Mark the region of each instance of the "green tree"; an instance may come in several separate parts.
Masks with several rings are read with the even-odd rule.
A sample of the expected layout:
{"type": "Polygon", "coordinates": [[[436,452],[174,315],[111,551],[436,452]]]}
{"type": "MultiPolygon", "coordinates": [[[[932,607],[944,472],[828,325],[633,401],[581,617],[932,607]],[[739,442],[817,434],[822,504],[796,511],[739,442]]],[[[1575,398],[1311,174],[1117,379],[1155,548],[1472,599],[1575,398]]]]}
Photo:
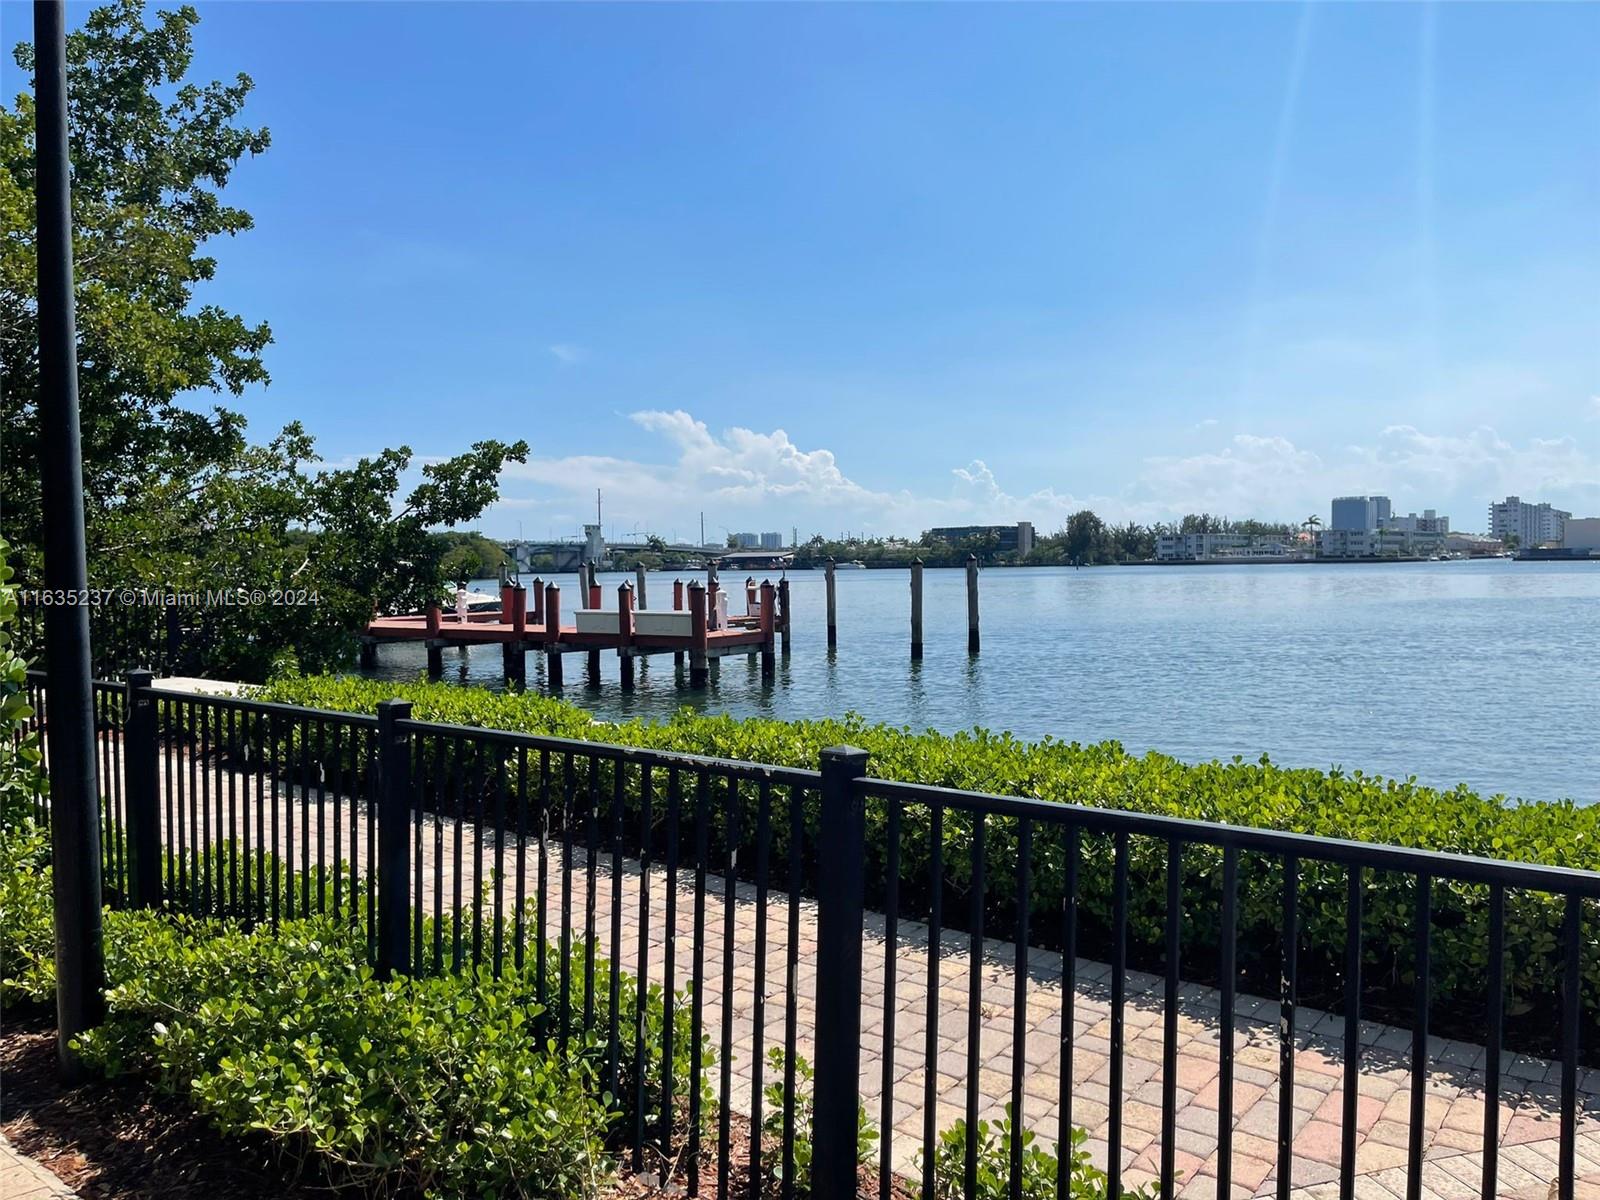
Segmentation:
{"type": "MultiPolygon", "coordinates": [[[[271,340],[270,327],[196,299],[196,286],[213,278],[217,263],[204,249],[210,239],[251,229],[251,216],[219,199],[236,163],[269,147],[269,133],[236,123],[252,84],[248,76],[202,86],[183,82],[192,59],[193,8],[161,14],[147,27],[139,0],[123,0],[91,12],[84,26],[68,37],[81,414],[86,501],[92,552],[105,516],[150,482],[152,473],[179,478],[241,453],[243,419],[219,406],[204,411],[184,401],[190,392],[239,392],[268,378],[261,353],[271,340]]],[[[0,486],[6,499],[3,530],[17,548],[20,576],[35,576],[42,515],[40,502],[33,98],[24,92],[11,108],[0,107],[0,210],[7,232],[0,255],[0,389],[4,395],[0,486]]],[[[23,71],[33,71],[33,47],[23,44],[14,55],[23,71]]]]}
{"type": "MultiPolygon", "coordinates": [[[[440,592],[448,546],[430,531],[473,520],[498,496],[498,475],[507,460],[526,458],[527,444],[484,441],[452,459],[424,464],[419,482],[401,496],[413,452],[402,446],[337,470],[317,470],[313,438],[296,422],[262,445],[247,441],[243,416],[221,406],[196,406],[196,393],[232,393],[269,380],[261,354],[272,339],[269,328],[205,302],[199,291],[216,273],[206,242],[250,230],[252,217],[220,199],[237,163],[268,148],[269,133],[238,123],[252,81],[200,85],[187,81],[198,14],[189,7],[159,14],[148,24],[137,0],[95,9],[68,41],[82,434],[90,578],[95,587],[139,585],[234,598],[181,611],[189,669],[258,679],[285,649],[311,667],[330,667],[354,648],[352,636],[373,612],[418,607],[440,592]]],[[[3,533],[13,542],[20,583],[39,581],[41,528],[33,99],[26,92],[0,111],[0,210],[7,234],[0,244],[0,484],[3,533]]],[[[133,654],[152,629],[146,612],[97,625],[97,649],[126,634],[133,654]]],[[[33,70],[32,47],[22,44],[14,56],[24,71],[33,70]]]]}
{"type": "Polygon", "coordinates": [[[1101,560],[1107,533],[1104,523],[1093,511],[1085,509],[1072,514],[1068,519],[1064,532],[1064,551],[1068,562],[1075,563],[1093,563],[1101,560]]]}

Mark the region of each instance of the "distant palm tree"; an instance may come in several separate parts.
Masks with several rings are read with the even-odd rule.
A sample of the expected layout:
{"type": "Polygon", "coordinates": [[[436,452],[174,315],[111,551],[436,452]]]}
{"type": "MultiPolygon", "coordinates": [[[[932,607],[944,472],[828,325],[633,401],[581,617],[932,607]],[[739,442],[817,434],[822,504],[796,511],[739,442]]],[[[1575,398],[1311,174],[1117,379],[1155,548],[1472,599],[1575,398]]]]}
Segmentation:
{"type": "Polygon", "coordinates": [[[1314,514],[1306,518],[1302,525],[1309,533],[1323,526],[1320,516],[1314,514]]]}

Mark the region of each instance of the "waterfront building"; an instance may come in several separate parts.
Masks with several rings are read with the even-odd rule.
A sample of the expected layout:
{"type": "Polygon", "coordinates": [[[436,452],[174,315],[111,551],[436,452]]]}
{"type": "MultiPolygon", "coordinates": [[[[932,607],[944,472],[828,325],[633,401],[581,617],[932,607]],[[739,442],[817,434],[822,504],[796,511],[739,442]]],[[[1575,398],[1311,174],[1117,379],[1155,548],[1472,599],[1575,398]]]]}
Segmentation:
{"type": "Polygon", "coordinates": [[[1360,559],[1394,557],[1430,557],[1443,553],[1445,538],[1443,533],[1416,531],[1385,527],[1368,530],[1330,529],[1322,531],[1318,538],[1318,557],[1325,559],[1360,559]]]}
{"type": "Polygon", "coordinates": [[[1569,518],[1564,521],[1564,531],[1561,544],[1563,548],[1600,554],[1600,517],[1576,518],[1569,518]]]}
{"type": "Polygon", "coordinates": [[[762,532],[759,541],[760,548],[767,550],[781,549],[784,544],[781,532],[762,532]]]}
{"type": "Polygon", "coordinates": [[[929,530],[926,536],[956,545],[973,538],[995,537],[996,548],[1003,553],[1029,554],[1033,548],[1035,536],[1032,522],[1020,521],[1013,525],[978,525],[958,527],[939,527],[929,530]]]}
{"type": "Polygon", "coordinates": [[[1503,556],[1506,549],[1500,539],[1479,534],[1457,533],[1447,533],[1443,540],[1445,552],[1471,558],[1503,556]]]}
{"type": "Polygon", "coordinates": [[[1524,548],[1533,548],[1543,544],[1563,542],[1565,522],[1573,515],[1569,512],[1557,509],[1547,502],[1534,503],[1522,501],[1517,495],[1507,496],[1505,501],[1492,504],[1489,509],[1489,534],[1500,539],[1514,535],[1524,548]]]}
{"type": "Polygon", "coordinates": [[[1292,535],[1256,536],[1241,534],[1198,533],[1159,535],[1156,542],[1156,560],[1167,562],[1182,562],[1251,559],[1275,560],[1288,557],[1293,547],[1292,535]]]}
{"type": "Polygon", "coordinates": [[[1389,497],[1379,495],[1340,496],[1333,499],[1328,529],[1366,532],[1384,527],[1391,518],[1393,511],[1389,497]]]}
{"type": "Polygon", "coordinates": [[[1404,516],[1391,516],[1378,527],[1413,533],[1436,533],[1447,536],[1450,532],[1448,516],[1439,516],[1434,509],[1426,509],[1420,517],[1414,512],[1404,516]]]}
{"type": "Polygon", "coordinates": [[[733,534],[735,546],[742,549],[759,548],[761,544],[760,536],[754,532],[740,532],[733,534]]]}

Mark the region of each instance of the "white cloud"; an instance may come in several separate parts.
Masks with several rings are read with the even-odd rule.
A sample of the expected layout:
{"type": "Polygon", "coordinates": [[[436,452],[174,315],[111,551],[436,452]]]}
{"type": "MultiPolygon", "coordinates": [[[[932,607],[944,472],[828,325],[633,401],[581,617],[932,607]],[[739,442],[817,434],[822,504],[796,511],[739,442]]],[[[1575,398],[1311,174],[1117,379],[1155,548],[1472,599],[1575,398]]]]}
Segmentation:
{"type": "Polygon", "coordinates": [[[548,346],[547,351],[562,364],[568,366],[575,365],[584,361],[590,356],[586,348],[568,343],[556,343],[548,346]]]}
{"type": "MultiPolygon", "coordinates": [[[[595,488],[604,489],[607,526],[692,534],[704,510],[708,535],[719,540],[722,527],[800,529],[801,534],[846,530],[914,535],[934,525],[1030,520],[1043,529],[1056,529],[1075,510],[1090,507],[1108,521],[1165,521],[1193,511],[1297,521],[1307,513],[1325,513],[1331,496],[1374,491],[1390,495],[1402,510],[1434,507],[1452,515],[1457,528],[1475,528],[1488,501],[1512,492],[1587,510],[1600,510],[1600,460],[1570,437],[1536,438],[1516,444],[1487,427],[1458,434],[1428,433],[1408,425],[1389,426],[1364,443],[1313,452],[1282,436],[1237,434],[1213,449],[1190,455],[1129,458],[1127,484],[1106,492],[1078,493],[1047,486],[1026,492],[1010,492],[982,458],[950,469],[947,491],[882,488],[867,474],[849,474],[832,449],[800,447],[783,428],[765,432],[734,426],[717,432],[684,410],[645,410],[629,415],[634,424],[660,438],[665,453],[642,460],[595,455],[537,458],[507,468],[500,519],[486,524],[500,533],[513,520],[524,518],[529,535],[569,534],[592,515],[595,488]]],[[[858,470],[872,472],[873,456],[864,454],[858,470]]]]}

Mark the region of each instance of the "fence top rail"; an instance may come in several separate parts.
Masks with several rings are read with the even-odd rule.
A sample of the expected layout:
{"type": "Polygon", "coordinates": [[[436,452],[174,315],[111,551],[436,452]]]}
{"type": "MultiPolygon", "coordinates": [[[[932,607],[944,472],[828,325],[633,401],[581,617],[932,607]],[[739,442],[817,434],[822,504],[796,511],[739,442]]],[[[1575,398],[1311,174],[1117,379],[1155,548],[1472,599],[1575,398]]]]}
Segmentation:
{"type": "Polygon", "coordinates": [[[245,697],[152,687],[143,691],[152,698],[183,702],[191,705],[227,708],[264,715],[278,716],[297,721],[314,721],[358,727],[377,728],[377,717],[367,714],[304,707],[276,702],[255,700],[245,697]]]}
{"type": "Polygon", "coordinates": [[[418,735],[442,736],[465,740],[487,741],[586,757],[600,758],[635,764],[669,768],[678,767],[736,777],[747,781],[814,789],[821,785],[821,772],[811,770],[594,741],[532,734],[515,731],[412,720],[397,721],[397,729],[418,735]]]}
{"type": "Polygon", "coordinates": [[[1189,844],[1269,853],[1280,856],[1428,876],[1437,879],[1503,886],[1600,899],[1600,873],[1576,869],[1250,827],[1237,826],[1158,814],[1085,806],[1031,798],[1011,797],[861,776],[854,783],[864,794],[904,804],[931,804],[983,814],[1008,816],[1105,833],[1125,832],[1189,844]]]}

